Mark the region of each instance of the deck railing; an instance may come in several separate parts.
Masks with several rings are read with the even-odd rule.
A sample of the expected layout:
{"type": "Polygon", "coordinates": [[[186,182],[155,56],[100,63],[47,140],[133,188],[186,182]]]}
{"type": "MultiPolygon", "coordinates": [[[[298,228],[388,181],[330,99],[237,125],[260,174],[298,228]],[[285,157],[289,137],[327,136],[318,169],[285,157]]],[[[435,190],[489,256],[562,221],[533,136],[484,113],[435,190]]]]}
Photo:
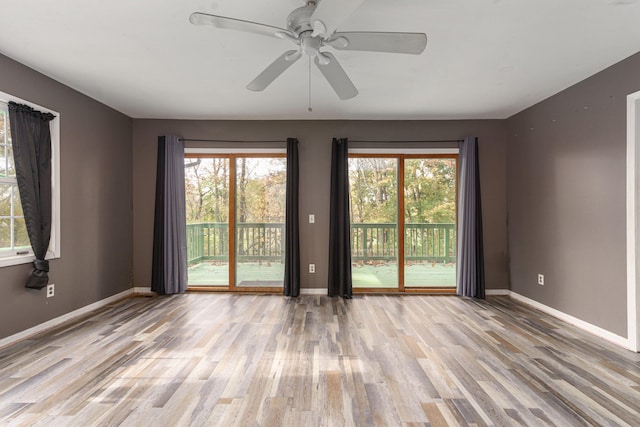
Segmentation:
{"type": "MultiPolygon", "coordinates": [[[[405,224],[405,249],[404,253],[405,261],[420,261],[453,262],[456,257],[456,236],[455,224],[438,224],[416,223],[414,224],[405,224]]],[[[351,224],[352,261],[383,261],[397,258],[397,224],[387,223],[363,224],[351,224]]]]}
{"type": "Polygon", "coordinates": [[[194,223],[186,225],[187,249],[187,254],[188,264],[191,265],[198,263],[204,260],[212,260],[221,261],[228,260],[228,244],[229,240],[227,223],[194,223]]]}
{"type": "Polygon", "coordinates": [[[455,224],[437,224],[416,223],[412,224],[405,224],[405,261],[431,261],[454,262],[456,259],[457,248],[456,228],[455,224]]]}
{"type": "MultiPolygon", "coordinates": [[[[237,235],[236,244],[237,250],[236,260],[241,261],[284,261],[284,223],[237,223],[236,228],[237,235]]],[[[205,260],[224,261],[228,260],[228,249],[229,235],[227,223],[195,223],[186,225],[188,265],[192,265],[205,260]]]]}
{"type": "MultiPolygon", "coordinates": [[[[456,257],[456,235],[455,224],[421,224],[405,224],[405,261],[414,261],[454,262],[456,257]]],[[[236,260],[241,261],[284,261],[284,240],[285,236],[283,223],[238,223],[236,227],[237,236],[236,243],[237,251],[236,260]]],[[[392,223],[358,224],[351,224],[352,260],[364,262],[375,261],[389,261],[397,258],[397,225],[392,223]]],[[[228,223],[195,223],[187,225],[187,250],[188,264],[192,265],[206,260],[223,261],[228,260],[228,244],[229,240],[228,223]]]]}

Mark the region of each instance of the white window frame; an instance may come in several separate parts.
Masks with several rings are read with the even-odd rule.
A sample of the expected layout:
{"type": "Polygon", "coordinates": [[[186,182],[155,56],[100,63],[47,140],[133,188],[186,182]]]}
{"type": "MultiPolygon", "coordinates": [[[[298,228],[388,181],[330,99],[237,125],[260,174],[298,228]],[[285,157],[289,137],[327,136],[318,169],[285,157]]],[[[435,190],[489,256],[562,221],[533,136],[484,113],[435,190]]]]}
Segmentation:
{"type": "MultiPolygon", "coordinates": [[[[51,113],[56,117],[50,122],[52,153],[52,225],[50,243],[49,248],[47,252],[46,259],[53,259],[61,257],[60,244],[60,136],[60,113],[47,108],[22,99],[7,93],[0,91],[0,103],[3,107],[11,101],[29,106],[39,111],[51,113]]],[[[35,258],[32,251],[29,247],[29,253],[19,255],[12,251],[0,251],[0,268],[15,265],[23,264],[33,262],[35,258]]],[[[8,120],[8,113],[6,117],[8,120]]]]}
{"type": "Polygon", "coordinates": [[[185,148],[185,154],[206,154],[211,155],[222,154],[220,155],[229,154],[286,154],[286,148],[185,148]]]}
{"type": "Polygon", "coordinates": [[[408,155],[414,155],[445,154],[459,154],[459,148],[420,148],[416,149],[412,148],[405,148],[407,149],[397,148],[350,148],[348,151],[349,154],[380,154],[399,155],[403,154],[408,155]]]}

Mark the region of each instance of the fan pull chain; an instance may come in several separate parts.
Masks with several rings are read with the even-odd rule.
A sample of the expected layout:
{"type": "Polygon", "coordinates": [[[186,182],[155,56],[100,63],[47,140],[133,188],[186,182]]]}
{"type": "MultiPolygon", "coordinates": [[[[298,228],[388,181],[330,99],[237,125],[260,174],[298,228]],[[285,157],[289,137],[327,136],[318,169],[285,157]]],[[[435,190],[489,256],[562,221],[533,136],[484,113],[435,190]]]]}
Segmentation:
{"type": "Polygon", "coordinates": [[[311,101],[311,61],[312,59],[310,55],[309,57],[308,77],[308,112],[312,112],[311,101]]]}

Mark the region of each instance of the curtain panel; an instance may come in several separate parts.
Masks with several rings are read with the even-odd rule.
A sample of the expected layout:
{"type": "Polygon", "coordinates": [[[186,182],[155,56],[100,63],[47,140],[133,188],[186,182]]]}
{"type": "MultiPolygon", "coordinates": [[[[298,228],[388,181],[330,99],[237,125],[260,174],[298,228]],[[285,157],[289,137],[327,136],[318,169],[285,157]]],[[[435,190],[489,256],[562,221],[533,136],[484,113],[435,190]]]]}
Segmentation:
{"type": "Polygon", "coordinates": [[[351,257],[350,232],[349,199],[348,156],[348,139],[333,139],[332,144],[330,211],[329,260],[328,296],[338,296],[348,299],[352,298],[351,257]]]}
{"type": "Polygon", "coordinates": [[[185,292],[187,287],[186,215],[185,194],[184,155],[184,146],[176,136],[159,136],[158,141],[158,149],[154,229],[151,290],[159,294],[173,294],[185,292]]]}
{"type": "Polygon", "coordinates": [[[300,295],[300,255],[299,232],[299,169],[298,146],[298,140],[293,138],[287,138],[287,169],[286,192],[285,233],[285,270],[283,292],[285,296],[296,297],[300,295]]]}
{"type": "Polygon", "coordinates": [[[478,298],[485,298],[485,285],[482,219],[478,146],[478,140],[474,137],[466,137],[460,145],[459,152],[460,169],[459,173],[458,236],[457,271],[457,293],[462,296],[478,298]]]}
{"type": "Polygon", "coordinates": [[[35,258],[33,263],[34,268],[27,280],[25,287],[35,289],[42,289],[48,285],[49,262],[45,259],[50,241],[52,225],[52,172],[51,161],[52,155],[50,121],[54,119],[54,115],[37,111],[26,105],[9,102],[9,116],[14,160],[18,187],[28,235],[35,258]]]}

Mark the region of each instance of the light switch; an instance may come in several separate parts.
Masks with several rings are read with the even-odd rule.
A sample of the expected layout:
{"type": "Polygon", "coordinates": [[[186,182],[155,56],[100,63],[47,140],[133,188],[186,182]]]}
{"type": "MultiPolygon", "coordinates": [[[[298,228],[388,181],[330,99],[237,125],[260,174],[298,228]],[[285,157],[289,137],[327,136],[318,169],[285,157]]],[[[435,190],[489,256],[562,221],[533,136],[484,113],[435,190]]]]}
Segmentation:
{"type": "Polygon", "coordinates": [[[315,223],[315,216],[314,214],[310,214],[309,217],[309,223],[311,224],[315,223]]]}

